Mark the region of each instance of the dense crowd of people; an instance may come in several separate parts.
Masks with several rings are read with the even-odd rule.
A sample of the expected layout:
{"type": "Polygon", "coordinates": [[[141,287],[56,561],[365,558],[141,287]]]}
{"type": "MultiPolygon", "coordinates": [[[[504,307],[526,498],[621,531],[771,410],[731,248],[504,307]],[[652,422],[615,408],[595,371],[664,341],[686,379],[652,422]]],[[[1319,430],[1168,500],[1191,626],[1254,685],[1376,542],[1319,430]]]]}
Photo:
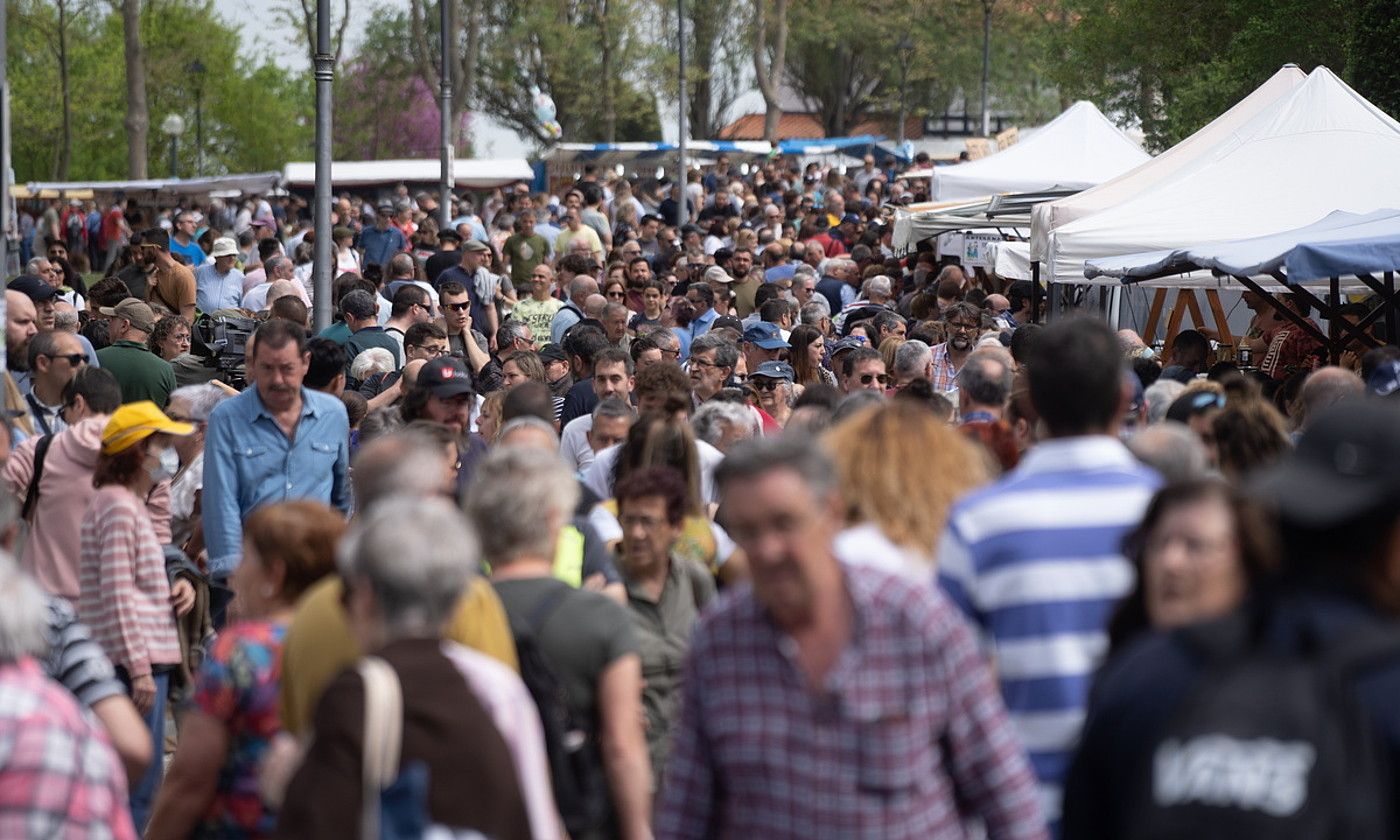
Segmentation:
{"type": "MultiPolygon", "coordinates": [[[[1336,357],[1260,297],[1238,354],[1201,329],[1181,330],[1161,349],[1092,317],[1062,315],[1046,326],[1032,288],[939,256],[928,242],[905,256],[891,250],[890,205],[917,198],[916,186],[871,158],[849,172],[768,162],[741,172],[723,159],[674,186],[589,172],[554,195],[513,188],[455,201],[442,227],[435,195],[343,196],[335,202],[333,325],[311,332],[313,235],[295,198],[168,208],[45,206],[28,222],[32,257],[6,290],[5,437],[0,528],[0,836],[204,838],[425,836],[431,829],[492,838],[967,837],[1395,836],[1400,727],[1391,701],[1400,685],[1400,408],[1400,352],[1377,325],[1336,357]]],[[[1301,298],[1281,296],[1299,320],[1311,314],[1301,298]]]]}

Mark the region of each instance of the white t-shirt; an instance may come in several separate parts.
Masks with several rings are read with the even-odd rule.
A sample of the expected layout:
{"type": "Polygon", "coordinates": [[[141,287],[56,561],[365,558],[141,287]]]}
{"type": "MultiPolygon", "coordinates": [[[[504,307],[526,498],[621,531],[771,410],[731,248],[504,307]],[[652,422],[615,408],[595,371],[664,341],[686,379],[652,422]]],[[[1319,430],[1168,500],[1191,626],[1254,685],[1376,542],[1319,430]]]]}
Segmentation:
{"type": "MultiPolygon", "coordinates": [[[[613,468],[623,443],[603,450],[596,454],[593,464],[584,472],[583,481],[585,485],[602,499],[612,498],[611,483],[613,468]]],[[[701,474],[700,479],[701,501],[707,504],[713,504],[719,501],[713,479],[714,471],[724,458],[724,454],[708,443],[696,440],[696,445],[701,474]]]]}
{"type": "Polygon", "coordinates": [[[560,437],[560,455],[574,473],[580,473],[590,467],[595,460],[596,456],[587,437],[592,427],[592,413],[578,416],[565,425],[560,437]]]}

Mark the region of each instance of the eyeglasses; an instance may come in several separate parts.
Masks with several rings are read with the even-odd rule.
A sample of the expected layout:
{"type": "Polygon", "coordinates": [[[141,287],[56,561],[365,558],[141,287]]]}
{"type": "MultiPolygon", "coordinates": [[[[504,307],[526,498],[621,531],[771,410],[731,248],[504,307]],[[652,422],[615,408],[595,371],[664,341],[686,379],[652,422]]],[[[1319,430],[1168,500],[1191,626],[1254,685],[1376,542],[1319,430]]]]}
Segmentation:
{"type": "Polygon", "coordinates": [[[758,390],[770,392],[778,389],[783,380],[772,379],[764,377],[751,380],[752,386],[758,390]]]}
{"type": "Polygon", "coordinates": [[[887,385],[891,378],[886,374],[862,374],[859,378],[861,385],[869,385],[876,381],[881,385],[887,385]]]}
{"type": "Polygon", "coordinates": [[[456,312],[460,312],[468,310],[470,307],[470,302],[462,302],[460,303],[455,303],[443,304],[446,308],[456,312]]]}
{"type": "Polygon", "coordinates": [[[59,354],[55,355],[41,354],[53,360],[63,359],[73,366],[77,366],[86,362],[86,356],[81,353],[73,353],[71,354],[59,354]]]}
{"type": "Polygon", "coordinates": [[[705,368],[719,368],[721,366],[715,362],[695,357],[690,358],[690,365],[705,368]]]}
{"type": "Polygon", "coordinates": [[[952,322],[948,322],[948,329],[965,332],[980,330],[980,324],[975,324],[952,322]]]}
{"type": "Polygon", "coordinates": [[[662,348],[660,352],[662,356],[673,360],[679,358],[680,352],[679,350],[669,350],[662,348]]]}
{"type": "Polygon", "coordinates": [[[411,348],[415,348],[424,352],[431,357],[440,357],[448,354],[449,350],[446,346],[407,345],[411,348]]]}

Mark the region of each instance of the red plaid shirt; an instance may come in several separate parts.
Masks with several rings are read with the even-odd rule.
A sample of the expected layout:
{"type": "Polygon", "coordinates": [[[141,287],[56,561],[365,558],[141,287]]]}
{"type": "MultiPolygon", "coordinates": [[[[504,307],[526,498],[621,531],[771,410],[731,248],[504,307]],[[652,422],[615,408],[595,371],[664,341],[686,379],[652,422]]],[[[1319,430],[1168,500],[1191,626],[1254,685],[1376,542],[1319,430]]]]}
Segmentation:
{"type": "Polygon", "coordinates": [[[955,368],[949,355],[947,341],[931,348],[933,366],[932,371],[932,386],[935,391],[944,392],[954,389],[957,385],[956,379],[959,369],[955,368]]]}
{"type": "Polygon", "coordinates": [[[0,666],[0,838],[81,838],[96,837],[135,840],[136,836],[127,806],[128,791],[123,770],[105,735],[66,690],[46,677],[37,663],[27,658],[0,666]]]}
{"type": "Polygon", "coordinates": [[[855,611],[851,642],[818,694],[810,690],[795,658],[795,642],[781,633],[747,590],[726,598],[696,631],[684,676],[683,709],[655,821],[657,838],[744,837],[965,838],[959,802],[986,822],[989,838],[1047,838],[1031,768],[1009,724],[1003,703],[963,619],[938,591],[873,569],[844,566],[847,586],[855,611]]]}

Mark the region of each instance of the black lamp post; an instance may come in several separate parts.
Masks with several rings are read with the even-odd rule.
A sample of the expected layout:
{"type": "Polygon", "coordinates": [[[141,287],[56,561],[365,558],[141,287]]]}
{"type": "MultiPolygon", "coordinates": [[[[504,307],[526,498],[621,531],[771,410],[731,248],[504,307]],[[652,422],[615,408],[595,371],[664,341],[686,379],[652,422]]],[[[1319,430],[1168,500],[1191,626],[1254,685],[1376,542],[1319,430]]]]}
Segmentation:
{"type": "Polygon", "coordinates": [[[195,172],[196,176],[204,176],[204,153],[202,119],[202,86],[206,68],[200,60],[196,59],[189,65],[189,70],[194,82],[195,106],[195,135],[196,157],[195,172]]]}
{"type": "Polygon", "coordinates": [[[900,99],[899,120],[897,132],[899,147],[902,149],[906,140],[907,103],[907,75],[908,65],[914,49],[914,44],[907,35],[900,39],[896,46],[900,62],[900,99]]]}

